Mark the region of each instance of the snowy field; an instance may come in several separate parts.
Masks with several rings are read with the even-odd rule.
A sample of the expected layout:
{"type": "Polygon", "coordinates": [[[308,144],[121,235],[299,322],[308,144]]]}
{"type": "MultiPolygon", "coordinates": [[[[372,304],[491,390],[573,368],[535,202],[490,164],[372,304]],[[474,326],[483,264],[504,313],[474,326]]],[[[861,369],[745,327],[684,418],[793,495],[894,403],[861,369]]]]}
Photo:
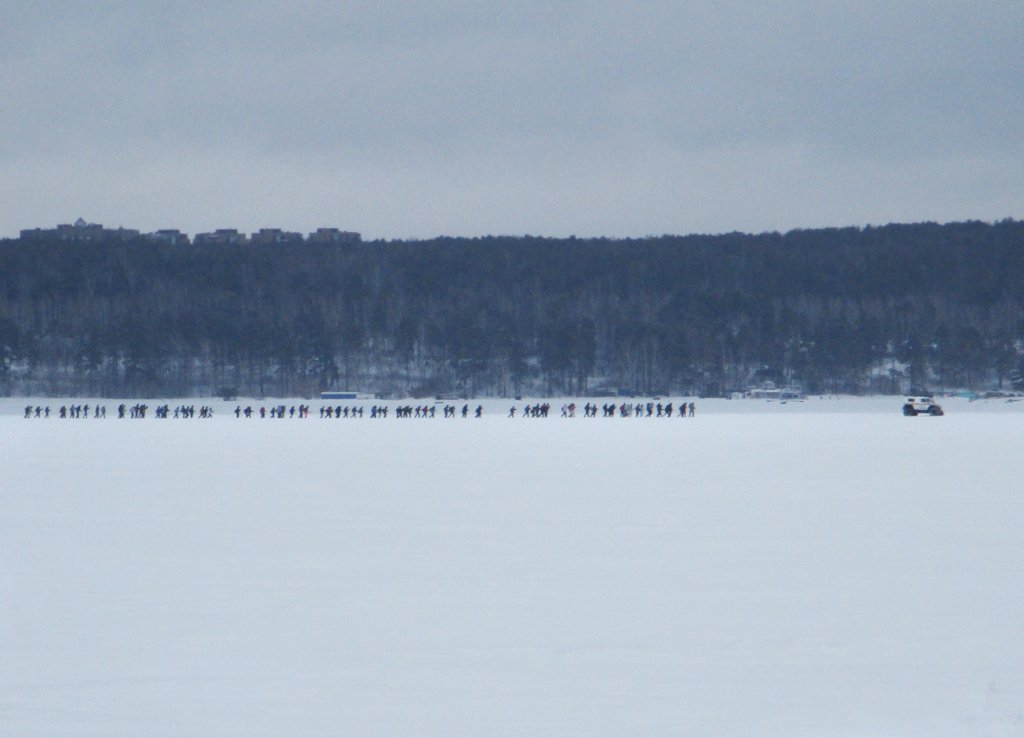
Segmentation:
{"type": "Polygon", "coordinates": [[[832,399],[793,403],[698,400],[695,419],[507,419],[508,402],[488,402],[481,420],[319,420],[317,401],[308,420],[237,420],[219,400],[213,420],[115,420],[110,400],[107,420],[24,420],[25,399],[0,402],[0,736],[319,736],[887,736],[1024,736],[1024,403],[945,401],[946,417],[903,418],[900,398],[832,399]]]}

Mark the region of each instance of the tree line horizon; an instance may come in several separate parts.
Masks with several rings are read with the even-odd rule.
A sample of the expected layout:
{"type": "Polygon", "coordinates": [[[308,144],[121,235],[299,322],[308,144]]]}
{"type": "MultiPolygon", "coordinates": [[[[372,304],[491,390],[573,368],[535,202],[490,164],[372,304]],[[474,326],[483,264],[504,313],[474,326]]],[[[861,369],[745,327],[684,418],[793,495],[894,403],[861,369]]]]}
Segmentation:
{"type": "Polygon", "coordinates": [[[808,393],[877,393],[1024,388],[1024,222],[1008,219],[993,223],[977,221],[795,230],[783,233],[662,236],[637,239],[513,236],[453,237],[344,243],[170,245],[140,239],[82,244],[44,238],[0,240],[0,395],[132,397],[241,395],[312,397],[325,390],[347,390],[382,396],[593,396],[616,391],[641,395],[718,396],[768,382],[798,386],[808,393]]]}

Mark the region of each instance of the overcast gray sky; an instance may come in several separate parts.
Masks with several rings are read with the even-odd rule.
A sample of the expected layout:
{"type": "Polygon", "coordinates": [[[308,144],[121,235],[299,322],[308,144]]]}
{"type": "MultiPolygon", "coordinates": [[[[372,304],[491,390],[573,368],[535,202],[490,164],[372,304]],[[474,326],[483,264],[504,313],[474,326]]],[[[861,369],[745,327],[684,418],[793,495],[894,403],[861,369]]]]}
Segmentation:
{"type": "Polygon", "coordinates": [[[298,231],[333,225],[384,238],[503,234],[640,236],[665,233],[786,230],[801,227],[1024,217],[1024,4],[1021,0],[691,1],[437,1],[75,2],[0,0],[0,236],[77,219],[148,230],[176,227],[191,233],[227,226],[249,231],[270,225],[298,231]]]}

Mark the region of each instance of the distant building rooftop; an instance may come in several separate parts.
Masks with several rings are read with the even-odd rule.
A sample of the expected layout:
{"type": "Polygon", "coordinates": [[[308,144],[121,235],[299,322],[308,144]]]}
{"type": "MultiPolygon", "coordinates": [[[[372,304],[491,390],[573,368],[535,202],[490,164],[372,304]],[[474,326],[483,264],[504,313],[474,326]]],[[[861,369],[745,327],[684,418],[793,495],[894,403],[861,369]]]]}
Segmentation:
{"type": "Polygon", "coordinates": [[[50,240],[57,239],[69,242],[93,242],[126,241],[138,238],[140,234],[139,230],[122,228],[112,229],[104,228],[101,224],[89,223],[80,217],[72,224],[60,224],[52,229],[44,229],[40,228],[21,230],[20,238],[27,240],[50,240]]]}
{"type": "Polygon", "coordinates": [[[245,234],[239,233],[237,229],[229,228],[219,229],[212,232],[201,233],[197,233],[194,238],[195,245],[236,245],[245,244],[248,240],[245,234]]]}
{"type": "Polygon", "coordinates": [[[361,241],[361,234],[357,232],[344,231],[337,228],[325,228],[319,228],[314,232],[309,234],[308,241],[312,243],[357,243],[361,241]]]}
{"type": "MultiPolygon", "coordinates": [[[[20,230],[20,238],[24,240],[79,242],[97,242],[126,241],[142,238],[149,242],[176,245],[189,245],[189,236],[176,229],[163,229],[143,234],[135,229],[118,228],[114,229],[104,228],[102,224],[90,223],[81,217],[71,224],[60,224],[50,229],[38,228],[20,230]]],[[[299,244],[304,242],[324,244],[353,244],[361,242],[361,233],[330,227],[321,227],[304,238],[301,233],[275,228],[262,228],[248,236],[233,228],[223,228],[208,232],[197,233],[191,241],[197,245],[288,244],[299,244]]]]}
{"type": "Polygon", "coordinates": [[[144,235],[149,242],[168,244],[172,246],[178,246],[189,245],[190,241],[188,235],[183,233],[176,229],[161,229],[144,235]]]}
{"type": "Polygon", "coordinates": [[[260,243],[267,244],[276,244],[299,243],[303,243],[303,237],[301,233],[284,231],[279,228],[263,228],[251,235],[250,242],[256,244],[260,243]]]}

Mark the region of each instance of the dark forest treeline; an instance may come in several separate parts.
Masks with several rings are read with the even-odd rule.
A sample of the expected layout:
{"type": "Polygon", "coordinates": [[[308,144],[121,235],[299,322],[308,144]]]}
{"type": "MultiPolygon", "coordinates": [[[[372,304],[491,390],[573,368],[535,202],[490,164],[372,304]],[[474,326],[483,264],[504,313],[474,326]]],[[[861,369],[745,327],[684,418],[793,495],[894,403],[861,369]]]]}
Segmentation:
{"type": "Polygon", "coordinates": [[[913,385],[937,389],[1002,387],[1020,379],[1024,345],[1024,223],[1010,220],[992,224],[976,222],[794,231],[784,234],[665,237],[633,240],[502,237],[330,245],[166,246],[143,242],[84,244],[12,240],[0,241],[0,393],[129,396],[213,394],[229,386],[246,395],[308,395],[329,388],[396,394],[582,394],[604,388],[627,388],[643,393],[715,394],[765,380],[802,385],[808,392],[901,392],[913,385]]]}

